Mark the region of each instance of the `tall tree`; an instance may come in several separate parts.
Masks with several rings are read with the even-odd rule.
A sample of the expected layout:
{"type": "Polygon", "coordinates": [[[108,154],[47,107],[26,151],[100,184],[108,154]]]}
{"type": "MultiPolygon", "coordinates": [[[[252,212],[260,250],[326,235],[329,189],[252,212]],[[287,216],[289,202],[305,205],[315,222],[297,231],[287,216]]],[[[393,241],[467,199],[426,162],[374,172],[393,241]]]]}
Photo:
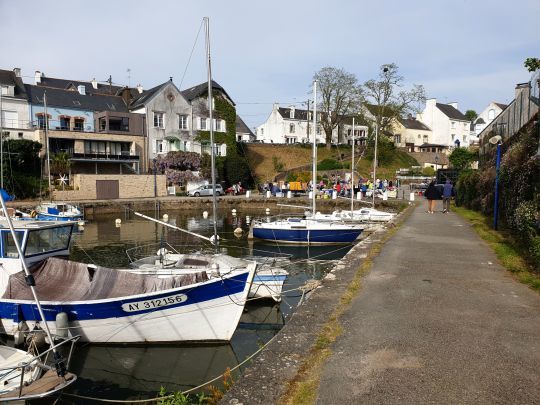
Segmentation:
{"type": "Polygon", "coordinates": [[[375,121],[378,126],[381,133],[390,132],[393,122],[398,118],[406,116],[407,114],[419,112],[422,105],[426,99],[425,91],[423,86],[414,84],[411,89],[403,89],[404,77],[399,74],[399,67],[394,63],[381,65],[377,79],[373,79],[369,80],[364,83],[364,89],[366,100],[368,104],[367,108],[374,117],[375,121]]]}
{"type": "Polygon", "coordinates": [[[333,130],[340,125],[347,115],[358,113],[363,97],[362,88],[355,75],[347,72],[343,68],[325,67],[314,74],[313,79],[318,81],[318,90],[321,97],[317,106],[321,109],[322,115],[320,123],[325,133],[326,146],[330,149],[333,130]]]}
{"type": "Polygon", "coordinates": [[[478,115],[475,110],[467,110],[464,115],[465,115],[470,122],[475,121],[478,116],[478,115]]]}

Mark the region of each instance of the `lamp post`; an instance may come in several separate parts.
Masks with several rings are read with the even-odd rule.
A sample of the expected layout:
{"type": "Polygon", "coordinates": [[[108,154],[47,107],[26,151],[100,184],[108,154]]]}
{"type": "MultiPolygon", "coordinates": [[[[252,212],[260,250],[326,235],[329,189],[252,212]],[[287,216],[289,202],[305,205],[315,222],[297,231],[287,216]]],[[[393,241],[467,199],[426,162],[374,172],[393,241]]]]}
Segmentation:
{"type": "Polygon", "coordinates": [[[498,221],[498,194],[499,172],[500,166],[501,148],[502,138],[499,134],[489,139],[489,142],[494,145],[497,145],[496,156],[496,174],[495,185],[494,208],[494,217],[493,228],[497,231],[498,221]]]}
{"type": "Polygon", "coordinates": [[[435,163],[435,173],[437,170],[438,166],[438,162],[439,158],[438,155],[435,155],[434,159],[435,163]]]}

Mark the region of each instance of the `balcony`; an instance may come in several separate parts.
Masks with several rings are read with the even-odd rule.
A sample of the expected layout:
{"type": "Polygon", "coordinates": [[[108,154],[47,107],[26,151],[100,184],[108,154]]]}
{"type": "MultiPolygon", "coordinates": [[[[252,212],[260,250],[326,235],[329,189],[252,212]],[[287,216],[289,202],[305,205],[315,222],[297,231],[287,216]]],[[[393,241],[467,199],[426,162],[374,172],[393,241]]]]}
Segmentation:
{"type": "Polygon", "coordinates": [[[139,162],[141,156],[128,153],[115,154],[105,153],[86,153],[68,152],[72,161],[82,161],[91,162],[100,161],[117,162],[128,163],[139,162]]]}

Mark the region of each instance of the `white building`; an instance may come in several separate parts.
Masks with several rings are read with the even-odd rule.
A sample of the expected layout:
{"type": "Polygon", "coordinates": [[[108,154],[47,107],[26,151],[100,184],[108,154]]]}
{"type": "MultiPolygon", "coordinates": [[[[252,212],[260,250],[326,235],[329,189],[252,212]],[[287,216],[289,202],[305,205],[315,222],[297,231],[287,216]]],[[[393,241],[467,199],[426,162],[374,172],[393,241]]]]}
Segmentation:
{"type": "Polygon", "coordinates": [[[435,98],[426,100],[426,105],[422,113],[417,114],[416,119],[420,121],[430,128],[432,132],[431,143],[435,145],[442,145],[451,148],[458,146],[465,147],[470,146],[470,122],[465,115],[458,110],[458,104],[455,102],[446,104],[438,103],[435,98]]]}
{"type": "Polygon", "coordinates": [[[39,140],[39,138],[30,119],[29,105],[25,88],[21,76],[21,70],[16,67],[13,71],[5,70],[0,70],[0,89],[1,93],[0,104],[0,124],[4,138],[39,140]]]}
{"type": "MultiPolygon", "coordinates": [[[[258,142],[267,143],[289,144],[300,143],[311,143],[313,136],[313,111],[298,109],[293,106],[287,108],[279,107],[279,104],[275,103],[271,113],[267,120],[262,124],[256,128],[256,138],[258,142]]],[[[332,135],[332,144],[352,144],[352,118],[345,117],[342,124],[334,129],[332,135]]],[[[316,143],[326,143],[326,136],[323,128],[320,124],[322,118],[324,118],[324,114],[318,112],[316,134],[316,143]]],[[[355,143],[360,143],[362,139],[366,138],[368,130],[366,126],[357,126],[355,128],[355,143]]]]}
{"type": "Polygon", "coordinates": [[[474,123],[474,131],[477,137],[482,130],[494,120],[507,106],[506,104],[491,102],[478,116],[474,123]]]}

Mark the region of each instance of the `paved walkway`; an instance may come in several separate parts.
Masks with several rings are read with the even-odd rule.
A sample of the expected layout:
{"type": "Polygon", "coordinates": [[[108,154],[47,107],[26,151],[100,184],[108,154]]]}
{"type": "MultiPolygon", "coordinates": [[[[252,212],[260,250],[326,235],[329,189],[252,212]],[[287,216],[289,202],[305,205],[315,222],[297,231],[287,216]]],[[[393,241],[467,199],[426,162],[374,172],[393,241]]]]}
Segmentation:
{"type": "Polygon", "coordinates": [[[333,353],[324,368],[317,400],[317,404],[424,404],[429,403],[490,404],[495,403],[540,404],[540,295],[514,280],[498,263],[495,255],[478,237],[468,223],[455,214],[427,214],[424,205],[417,208],[395,235],[383,248],[352,307],[342,318],[345,332],[333,345],[333,353]]]}

